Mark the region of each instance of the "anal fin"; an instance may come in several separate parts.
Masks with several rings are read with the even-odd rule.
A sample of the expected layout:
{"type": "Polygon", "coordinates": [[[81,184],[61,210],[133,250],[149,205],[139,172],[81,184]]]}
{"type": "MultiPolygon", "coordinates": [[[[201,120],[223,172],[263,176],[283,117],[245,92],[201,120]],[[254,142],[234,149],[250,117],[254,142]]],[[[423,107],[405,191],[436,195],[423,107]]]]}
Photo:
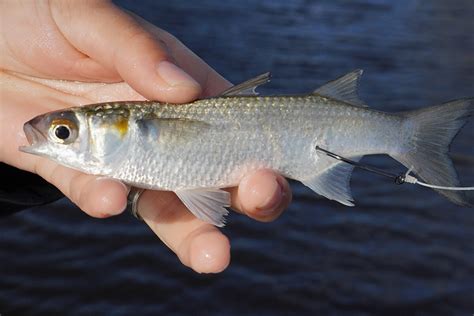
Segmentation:
{"type": "Polygon", "coordinates": [[[221,227],[225,225],[225,216],[228,215],[228,210],[225,208],[230,206],[230,193],[216,188],[205,188],[201,189],[197,189],[181,190],[175,191],[178,197],[189,210],[199,219],[212,224],[216,226],[221,227]]]}
{"type": "MultiPolygon", "coordinates": [[[[350,180],[354,166],[344,162],[337,162],[331,164],[321,172],[318,173],[312,177],[301,181],[305,185],[317,193],[331,200],[334,200],[348,206],[355,206],[350,187],[350,180]]],[[[350,158],[354,160],[360,160],[360,157],[356,158],[350,158]]]]}

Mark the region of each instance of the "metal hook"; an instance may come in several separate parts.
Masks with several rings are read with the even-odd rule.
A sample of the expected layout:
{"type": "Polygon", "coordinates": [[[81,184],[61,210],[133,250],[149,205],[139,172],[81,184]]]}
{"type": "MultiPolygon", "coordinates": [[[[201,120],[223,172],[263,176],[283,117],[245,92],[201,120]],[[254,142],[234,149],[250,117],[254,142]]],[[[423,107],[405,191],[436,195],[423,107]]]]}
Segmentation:
{"type": "Polygon", "coordinates": [[[320,151],[324,153],[328,156],[337,160],[353,165],[353,166],[373,173],[393,179],[396,184],[400,185],[405,183],[406,174],[401,174],[397,175],[375,167],[370,166],[351,160],[329,151],[318,146],[316,146],[316,150],[320,151]]]}

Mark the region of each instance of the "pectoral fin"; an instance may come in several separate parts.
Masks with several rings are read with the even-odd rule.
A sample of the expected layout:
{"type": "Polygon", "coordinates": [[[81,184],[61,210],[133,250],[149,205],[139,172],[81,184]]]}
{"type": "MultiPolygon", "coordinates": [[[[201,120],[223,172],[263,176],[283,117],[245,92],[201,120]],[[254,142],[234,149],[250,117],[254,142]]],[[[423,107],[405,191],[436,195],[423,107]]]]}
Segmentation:
{"type": "Polygon", "coordinates": [[[200,189],[181,190],[175,191],[178,197],[189,210],[198,218],[204,221],[212,224],[216,226],[221,227],[225,225],[225,217],[228,213],[226,207],[230,207],[230,196],[229,192],[218,189],[210,188],[200,189]]]}

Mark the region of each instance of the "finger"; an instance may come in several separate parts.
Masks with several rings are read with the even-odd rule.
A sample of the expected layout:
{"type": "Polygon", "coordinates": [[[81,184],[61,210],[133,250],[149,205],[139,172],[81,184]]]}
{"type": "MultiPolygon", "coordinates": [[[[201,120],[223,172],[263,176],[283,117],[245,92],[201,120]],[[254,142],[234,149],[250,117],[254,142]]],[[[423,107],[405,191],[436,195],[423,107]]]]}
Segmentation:
{"type": "Polygon", "coordinates": [[[144,98],[124,82],[113,83],[103,84],[105,83],[82,82],[74,82],[33,77],[18,73],[9,73],[10,77],[17,79],[23,79],[23,84],[28,84],[33,88],[40,89],[46,87],[53,88],[54,91],[48,90],[49,97],[54,93],[62,92],[68,95],[62,95],[63,99],[67,99],[67,101],[61,108],[69,106],[78,106],[91,103],[92,102],[109,102],[123,100],[145,100],[144,98]],[[43,86],[39,88],[36,82],[43,86]]]}
{"type": "Polygon", "coordinates": [[[175,37],[169,33],[157,27],[140,17],[131,13],[134,17],[143,28],[163,41],[178,65],[198,81],[203,89],[201,97],[208,97],[217,95],[233,85],[213,69],[198,56],[175,37]]]}
{"type": "Polygon", "coordinates": [[[132,17],[109,2],[95,2],[93,11],[88,4],[79,5],[83,2],[74,2],[74,14],[67,15],[63,12],[72,9],[66,4],[53,11],[53,16],[66,37],[75,47],[103,65],[116,72],[133,88],[148,99],[157,99],[163,101],[180,103],[189,101],[198,97],[201,92],[201,86],[188,74],[176,65],[167,50],[165,43],[142,28],[138,22],[132,17]]]}
{"type": "Polygon", "coordinates": [[[279,217],[283,211],[287,208],[291,201],[292,195],[289,185],[285,178],[278,174],[265,168],[247,176],[242,180],[237,188],[233,188],[229,190],[232,197],[232,207],[254,219],[264,222],[272,221],[279,217]]]}
{"type": "Polygon", "coordinates": [[[61,192],[86,213],[94,217],[103,218],[122,213],[125,209],[127,205],[128,188],[121,182],[111,179],[90,175],[61,166],[47,159],[39,158],[35,168],[36,173],[58,188],[61,192]]]}
{"type": "Polygon", "coordinates": [[[170,192],[156,191],[145,191],[140,198],[138,202],[138,210],[139,214],[153,231],[178,257],[183,264],[200,273],[217,273],[223,271],[228,265],[230,261],[230,247],[229,240],[215,227],[198,219],[187,210],[174,193],[170,192]]]}

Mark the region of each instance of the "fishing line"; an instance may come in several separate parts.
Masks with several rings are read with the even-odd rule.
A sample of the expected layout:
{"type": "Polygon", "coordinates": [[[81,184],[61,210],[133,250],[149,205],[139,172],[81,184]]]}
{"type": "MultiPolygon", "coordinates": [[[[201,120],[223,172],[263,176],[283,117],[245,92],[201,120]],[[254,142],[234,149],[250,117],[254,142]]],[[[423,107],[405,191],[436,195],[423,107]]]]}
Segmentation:
{"type": "Polygon", "coordinates": [[[419,180],[415,177],[411,175],[413,167],[409,168],[406,173],[402,174],[394,174],[378,168],[357,162],[344,157],[329,151],[318,146],[316,146],[316,150],[320,151],[324,153],[328,156],[337,160],[353,165],[353,166],[373,173],[393,179],[395,183],[400,185],[404,183],[417,184],[426,187],[434,189],[446,190],[459,191],[469,191],[474,190],[474,187],[458,187],[442,186],[430,184],[423,182],[419,180]]]}
{"type": "Polygon", "coordinates": [[[410,175],[411,172],[413,168],[412,167],[408,169],[408,171],[403,175],[404,179],[404,183],[405,182],[413,184],[418,184],[422,186],[434,189],[446,190],[459,191],[469,191],[474,190],[474,187],[453,187],[434,185],[430,184],[420,181],[415,177],[410,175]]]}

